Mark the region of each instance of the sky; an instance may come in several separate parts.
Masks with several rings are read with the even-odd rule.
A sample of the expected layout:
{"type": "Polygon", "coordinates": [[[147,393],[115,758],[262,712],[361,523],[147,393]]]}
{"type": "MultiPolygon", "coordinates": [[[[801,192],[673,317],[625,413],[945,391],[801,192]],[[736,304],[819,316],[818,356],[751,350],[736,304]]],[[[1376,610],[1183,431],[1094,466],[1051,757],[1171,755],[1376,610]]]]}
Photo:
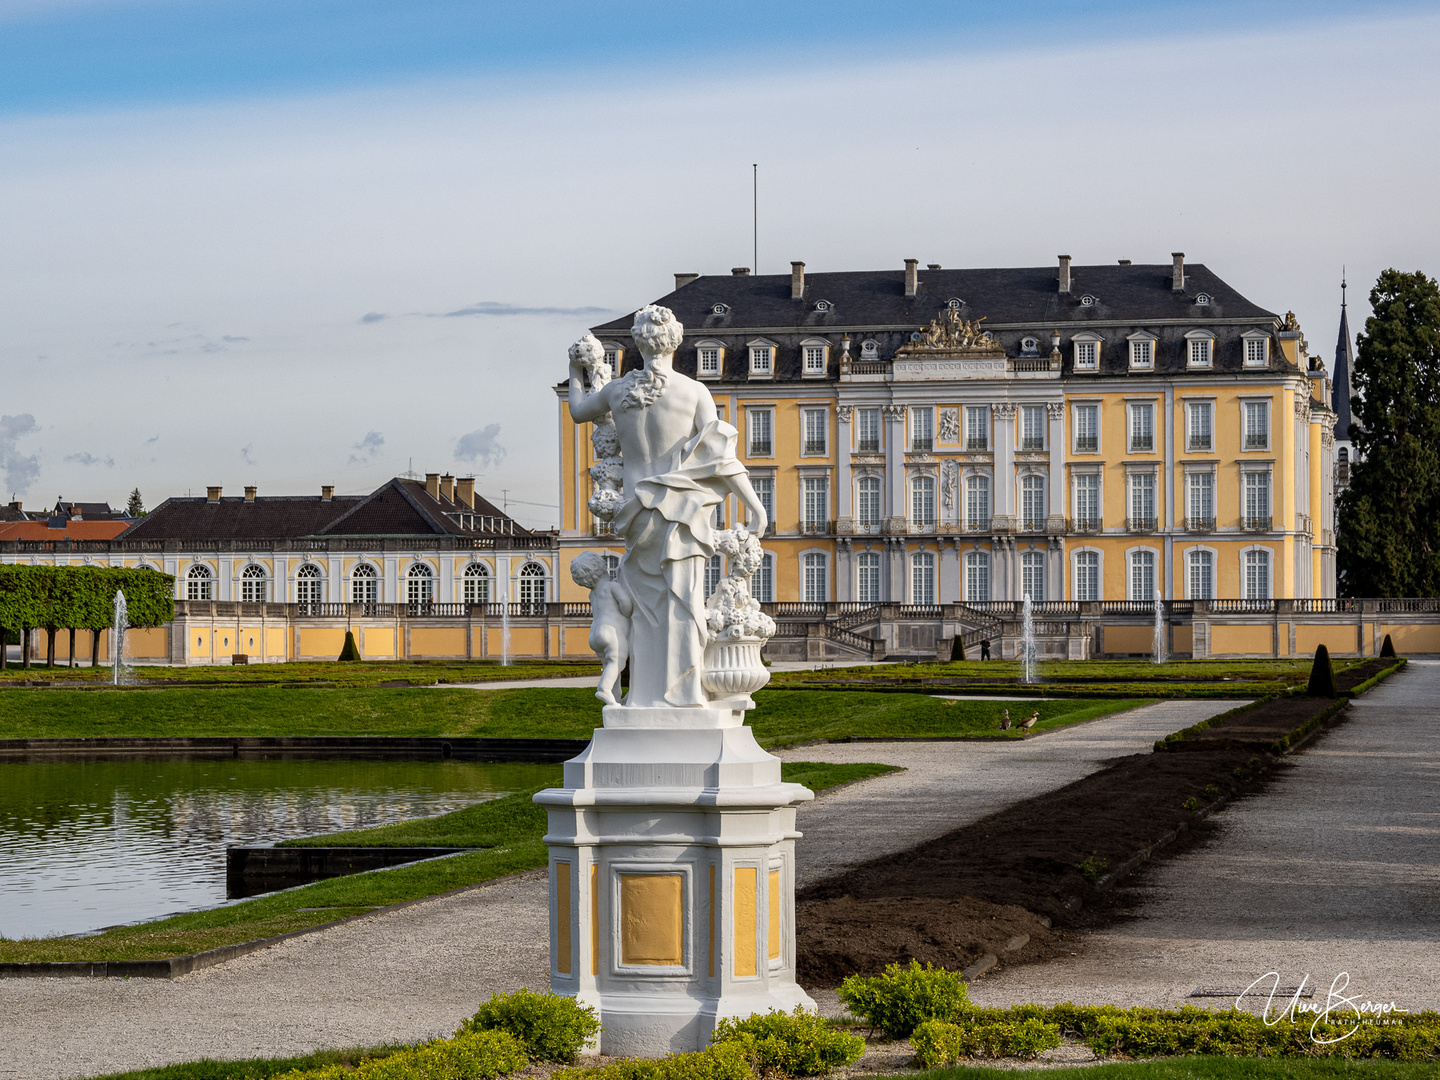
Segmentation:
{"type": "Polygon", "coordinates": [[[754,209],[760,273],[900,268],[907,257],[957,267],[1050,265],[1062,251],[1079,263],[1168,262],[1172,250],[1205,264],[1259,305],[1297,314],[1314,353],[1334,354],[1342,269],[1350,281],[1351,329],[1362,329],[1369,287],[1386,267],[1440,274],[1440,16],[1433,4],[1088,2],[732,3],[485,3],[427,0],[0,0],[0,485],[31,507],[60,498],[121,502],[137,486],[151,508],[168,496],[255,484],[263,495],[368,491],[407,469],[475,474],[479,489],[530,527],[556,523],[558,403],[551,387],[566,374],[566,347],[586,330],[670,292],[675,271],[721,273],[750,262],[754,209]]]}

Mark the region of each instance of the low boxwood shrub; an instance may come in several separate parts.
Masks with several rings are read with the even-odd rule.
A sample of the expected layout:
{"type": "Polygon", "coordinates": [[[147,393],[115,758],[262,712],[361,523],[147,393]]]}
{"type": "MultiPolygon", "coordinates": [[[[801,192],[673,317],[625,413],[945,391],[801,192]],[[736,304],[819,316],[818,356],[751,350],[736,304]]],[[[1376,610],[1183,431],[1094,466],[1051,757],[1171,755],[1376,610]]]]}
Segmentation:
{"type": "Polygon", "coordinates": [[[529,1060],[524,1044],[512,1035],[501,1031],[482,1031],[421,1044],[382,1058],[362,1060],[354,1069],[340,1065],[327,1066],[316,1070],[293,1070],[282,1075],[278,1080],[457,1080],[493,1080],[524,1068],[529,1060]]]}
{"type": "Polygon", "coordinates": [[[791,1014],[777,1010],[743,1019],[725,1019],[718,1023],[712,1036],[712,1046],[735,1044],[744,1048],[756,1070],[762,1075],[783,1075],[793,1077],[823,1076],[834,1068],[851,1064],[863,1054],[866,1045],[860,1037],[833,1028],[819,1015],[806,1013],[799,1007],[791,1014]]]}
{"type": "Polygon", "coordinates": [[[882,975],[872,977],[848,976],[839,989],[839,1000],[856,1016],[882,1031],[891,1039],[907,1038],[920,1024],[928,1020],[950,1020],[967,1008],[969,1002],[966,984],[961,974],[913,960],[907,968],[897,964],[888,965],[882,975]]]}
{"type": "Polygon", "coordinates": [[[458,1029],[457,1036],[473,1032],[492,1031],[506,1032],[520,1040],[533,1060],[563,1063],[570,1063],[601,1029],[593,1008],[582,1004],[572,997],[549,993],[537,993],[523,988],[512,993],[494,995],[480,1007],[478,1011],[458,1029]]]}
{"type": "Polygon", "coordinates": [[[1029,1061],[1047,1050],[1057,1047],[1062,1043],[1060,1028],[1037,1017],[988,1023],[958,1024],[935,1020],[919,1025],[911,1037],[911,1043],[916,1051],[916,1062],[923,1068],[936,1068],[955,1063],[961,1059],[978,1057],[995,1058],[1014,1057],[1029,1061]]]}
{"type": "Polygon", "coordinates": [[[680,1054],[657,1060],[633,1059],[597,1067],[563,1069],[551,1075],[550,1080],[752,1080],[754,1073],[749,1055],[740,1044],[732,1042],[710,1047],[704,1051],[680,1054]]]}

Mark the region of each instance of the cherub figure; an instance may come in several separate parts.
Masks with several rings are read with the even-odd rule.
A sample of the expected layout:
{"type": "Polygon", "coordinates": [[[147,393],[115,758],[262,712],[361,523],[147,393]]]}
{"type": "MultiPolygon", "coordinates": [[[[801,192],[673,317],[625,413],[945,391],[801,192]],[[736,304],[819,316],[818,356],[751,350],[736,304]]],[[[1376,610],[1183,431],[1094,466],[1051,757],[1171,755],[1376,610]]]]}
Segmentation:
{"type": "Polygon", "coordinates": [[[596,553],[586,551],[572,560],[570,569],[572,578],[575,582],[590,591],[593,617],[589,637],[589,646],[601,658],[603,667],[595,696],[607,705],[617,705],[621,674],[629,657],[630,641],[630,621],[633,610],[632,598],[618,580],[610,580],[604,559],[596,553]]]}

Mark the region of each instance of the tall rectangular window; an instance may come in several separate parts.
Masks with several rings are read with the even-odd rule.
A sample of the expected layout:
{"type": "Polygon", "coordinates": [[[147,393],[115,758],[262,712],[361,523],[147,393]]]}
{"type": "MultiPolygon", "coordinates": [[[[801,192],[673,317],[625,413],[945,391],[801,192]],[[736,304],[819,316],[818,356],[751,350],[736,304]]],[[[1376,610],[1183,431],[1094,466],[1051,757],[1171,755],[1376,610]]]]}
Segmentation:
{"type": "Polygon", "coordinates": [[[752,576],[750,582],[751,595],[758,603],[774,603],[774,573],[775,557],[773,553],[764,553],[760,565],[752,576]]]}
{"type": "Polygon", "coordinates": [[[1021,478],[1021,509],[1022,527],[1025,531],[1034,532],[1043,531],[1046,523],[1045,498],[1045,477],[1031,474],[1021,478]]]}
{"type": "Polygon", "coordinates": [[[985,603],[990,601],[990,558],[988,552],[980,551],[972,551],[965,554],[965,600],[975,603],[985,603]]]}
{"type": "Polygon", "coordinates": [[[720,363],[721,353],[719,347],[704,346],[698,350],[698,371],[700,375],[718,375],[720,371],[720,363]]]}
{"type": "Polygon", "coordinates": [[[710,557],[706,562],[704,578],[704,595],[708,599],[718,586],[723,578],[723,559],[721,555],[717,554],[710,557]]]}
{"type": "Polygon", "coordinates": [[[1135,369],[1152,369],[1154,365],[1154,344],[1152,340],[1145,339],[1143,340],[1131,340],[1130,345],[1130,368],[1135,369]]]}
{"type": "Polygon", "coordinates": [[[808,455],[824,455],[828,453],[828,419],[826,410],[808,408],[803,411],[803,454],[808,455]]]}
{"type": "Polygon", "coordinates": [[[1156,527],[1156,476],[1152,473],[1131,473],[1129,478],[1130,488],[1130,526],[1132,530],[1150,531],[1156,527]]]}
{"type": "Polygon", "coordinates": [[[1074,407],[1074,425],[1075,453],[1090,453],[1097,452],[1099,447],[1099,406],[1095,404],[1081,404],[1074,407]]]}
{"type": "Polygon", "coordinates": [[[868,531],[878,528],[882,520],[882,483],[878,477],[862,477],[858,482],[857,498],[859,524],[868,531]]]}
{"type": "Polygon", "coordinates": [[[1130,405],[1130,453],[1144,453],[1155,452],[1154,405],[1149,403],[1135,403],[1130,405]]]}
{"type": "Polygon", "coordinates": [[[1250,549],[1245,552],[1243,568],[1245,599],[1261,600],[1270,598],[1271,584],[1270,580],[1271,560],[1270,552],[1266,549],[1250,549]]]}
{"type": "Polygon", "coordinates": [[[748,452],[750,457],[772,457],[774,453],[773,436],[773,410],[769,408],[749,408],[747,412],[748,442],[748,452]]]}
{"type": "Polygon", "coordinates": [[[1021,450],[1043,450],[1045,445],[1046,407],[1042,405],[1032,406],[1022,406],[1021,417],[1021,450]]]}
{"type": "Polygon", "coordinates": [[[1086,531],[1099,530],[1101,521],[1100,502],[1100,476],[1093,473],[1079,473],[1074,478],[1074,500],[1073,515],[1075,528],[1086,531]]]}
{"type": "Polygon", "coordinates": [[[1268,360],[1268,344],[1266,338],[1246,338],[1245,343],[1245,355],[1244,362],[1246,367],[1266,367],[1268,360]]]}
{"type": "Polygon", "coordinates": [[[827,603],[829,599],[827,556],[821,553],[808,553],[803,556],[802,571],[803,598],[805,603],[827,603]]]}
{"type": "Polygon", "coordinates": [[[880,448],[880,410],[876,408],[862,408],[857,411],[857,436],[856,451],[862,453],[871,453],[878,452],[880,448]]]}
{"type": "Polygon", "coordinates": [[[933,409],[926,407],[911,408],[910,416],[911,420],[911,450],[925,452],[933,449],[934,417],[933,409]]]}
{"type": "Polygon", "coordinates": [[[965,408],[966,424],[966,449],[970,451],[987,451],[989,447],[990,411],[987,406],[965,408]]]}
{"type": "Polygon", "coordinates": [[[1189,340],[1189,347],[1188,366],[1195,368],[1207,368],[1211,366],[1213,342],[1208,338],[1198,338],[1189,340]]]}
{"type": "Polygon", "coordinates": [[[1188,572],[1189,600],[1206,600],[1214,598],[1214,557],[1212,552],[1204,550],[1193,550],[1187,554],[1188,572]]]}
{"type": "Polygon", "coordinates": [[[806,345],[803,351],[803,374],[808,375],[824,375],[826,371],[826,347],[822,345],[806,345]]]}
{"type": "Polygon", "coordinates": [[[770,527],[774,529],[776,520],[775,515],[774,481],[772,477],[757,477],[751,476],[751,482],[759,501],[765,512],[770,527]]]}
{"type": "Polygon", "coordinates": [[[936,603],[935,594],[935,554],[921,551],[912,556],[911,604],[931,606],[936,603]]]}
{"type": "Polygon", "coordinates": [[[881,583],[880,554],[871,552],[857,555],[857,570],[856,593],[857,600],[862,603],[879,603],[881,599],[881,583]]]}
{"type": "Polygon", "coordinates": [[[912,477],[911,486],[911,521],[915,527],[923,529],[933,529],[935,525],[935,477],[927,475],[912,477]]]}
{"type": "Polygon", "coordinates": [[[1187,450],[1191,452],[1211,452],[1214,448],[1213,423],[1213,404],[1209,402],[1193,402],[1188,405],[1188,427],[1187,450]]]}
{"type": "Polygon", "coordinates": [[[1264,450],[1269,448],[1269,401],[1250,401],[1244,403],[1244,420],[1243,449],[1248,450],[1264,450]]]}
{"type": "Polygon", "coordinates": [[[1130,552],[1129,560],[1130,566],[1130,593],[1129,597],[1130,601],[1153,602],[1156,597],[1156,560],[1154,552],[1146,550],[1130,552]]]}
{"type": "Polygon", "coordinates": [[[1092,371],[1098,369],[1098,343],[1094,341],[1075,341],[1074,346],[1074,368],[1078,371],[1092,371]]]}
{"type": "Polygon", "coordinates": [[[1215,518],[1214,491],[1214,474],[1210,472],[1194,472],[1187,475],[1187,526],[1193,530],[1209,530],[1214,528],[1215,518]]]}
{"type": "Polygon", "coordinates": [[[988,477],[980,475],[971,475],[966,481],[965,525],[968,531],[989,531],[991,518],[990,482],[988,477]]]}
{"type": "Polygon", "coordinates": [[[1270,476],[1268,472],[1253,471],[1244,473],[1244,528],[1255,530],[1268,530],[1271,526],[1270,476]]]}
{"type": "Polygon", "coordinates": [[[1045,553],[1036,551],[1027,551],[1021,557],[1021,577],[1022,597],[1028,595],[1034,603],[1042,603],[1046,600],[1045,577],[1045,565],[1047,557],[1045,553]]]}
{"type": "Polygon", "coordinates": [[[828,477],[807,477],[803,479],[804,529],[808,532],[817,532],[826,531],[828,515],[828,477]]]}
{"type": "Polygon", "coordinates": [[[767,376],[773,374],[773,359],[774,349],[770,346],[750,346],[750,374],[755,375],[767,376]]]}
{"type": "Polygon", "coordinates": [[[1076,601],[1100,601],[1100,557],[1098,552],[1090,551],[1082,551],[1075,554],[1074,573],[1074,597],[1076,601]]]}

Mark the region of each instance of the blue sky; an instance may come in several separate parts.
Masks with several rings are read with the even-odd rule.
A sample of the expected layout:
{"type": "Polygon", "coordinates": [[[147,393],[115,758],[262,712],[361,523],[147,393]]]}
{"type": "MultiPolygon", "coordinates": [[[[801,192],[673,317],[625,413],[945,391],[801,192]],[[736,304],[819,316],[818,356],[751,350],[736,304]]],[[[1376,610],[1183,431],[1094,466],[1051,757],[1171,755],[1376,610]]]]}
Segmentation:
{"type": "Polygon", "coordinates": [[[565,374],[565,347],[586,328],[666,293],[675,271],[721,272],[750,262],[751,162],[760,162],[760,271],[898,268],[907,256],[951,266],[1051,264],[1059,251],[1083,263],[1166,260],[1179,249],[1273,311],[1296,310],[1315,352],[1334,350],[1341,264],[1349,266],[1355,329],[1369,284],[1385,266],[1439,272],[1440,15],[1431,5],[1251,4],[651,4],[271,3],[0,0],[0,371],[0,485],[33,503],[58,497],[119,499],[138,485],[150,503],[212,484],[278,493],[367,490],[403,469],[469,471],[531,524],[552,523],[557,464],[554,382],[565,374]]]}

